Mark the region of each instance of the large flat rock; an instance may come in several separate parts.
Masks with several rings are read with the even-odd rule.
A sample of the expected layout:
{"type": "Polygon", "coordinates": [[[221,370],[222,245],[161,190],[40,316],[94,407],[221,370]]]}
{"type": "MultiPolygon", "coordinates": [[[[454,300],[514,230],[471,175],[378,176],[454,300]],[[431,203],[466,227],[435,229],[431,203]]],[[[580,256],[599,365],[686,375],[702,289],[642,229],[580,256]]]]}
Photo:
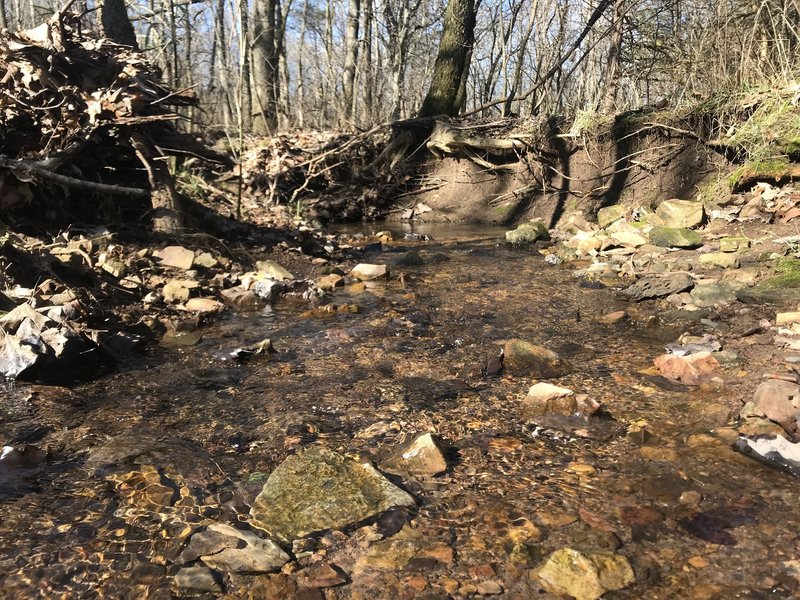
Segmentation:
{"type": "Polygon", "coordinates": [[[409,494],[392,484],[371,466],[349,458],[320,446],[313,446],[289,457],[272,472],[251,509],[252,524],[268,532],[271,536],[287,541],[328,529],[340,529],[378,515],[394,507],[415,506],[415,501],[409,494]]]}

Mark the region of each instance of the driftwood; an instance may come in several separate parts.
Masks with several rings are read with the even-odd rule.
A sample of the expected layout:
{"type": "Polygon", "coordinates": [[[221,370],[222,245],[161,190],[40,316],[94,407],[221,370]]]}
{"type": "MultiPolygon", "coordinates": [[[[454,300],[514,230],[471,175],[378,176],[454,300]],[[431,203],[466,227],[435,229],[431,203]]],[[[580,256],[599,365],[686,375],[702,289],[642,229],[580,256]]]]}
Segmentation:
{"type": "Polygon", "coordinates": [[[139,52],[106,39],[93,37],[79,15],[70,13],[73,0],[68,2],[45,23],[31,30],[0,34],[0,170],[6,172],[0,190],[0,209],[11,204],[5,197],[17,195],[15,187],[26,186],[41,189],[56,187],[78,189],[105,196],[116,195],[138,198],[150,196],[154,211],[154,225],[157,230],[174,233],[181,225],[180,212],[171,175],[163,159],[169,156],[188,156],[232,167],[231,159],[207,148],[193,137],[177,131],[175,107],[196,105],[198,100],[191,89],[171,90],[160,83],[161,72],[139,52]],[[137,163],[144,164],[147,180],[136,178],[125,181],[103,181],[109,169],[135,174],[137,163]]]}

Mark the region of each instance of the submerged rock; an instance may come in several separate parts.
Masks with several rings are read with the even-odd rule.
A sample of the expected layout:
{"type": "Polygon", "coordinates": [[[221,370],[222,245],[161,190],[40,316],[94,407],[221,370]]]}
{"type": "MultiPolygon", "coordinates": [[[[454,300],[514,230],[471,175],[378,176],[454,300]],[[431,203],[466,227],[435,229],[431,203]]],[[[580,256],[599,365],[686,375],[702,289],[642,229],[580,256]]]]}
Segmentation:
{"type": "Polygon", "coordinates": [[[175,583],[178,588],[200,592],[221,593],[224,591],[222,586],[218,581],[216,573],[211,569],[204,567],[186,567],[179,570],[175,576],[175,583]]]}
{"type": "Polygon", "coordinates": [[[587,417],[596,414],[600,409],[600,404],[594,400],[590,399],[586,394],[575,395],[572,390],[545,383],[538,383],[531,387],[521,406],[522,417],[527,421],[534,420],[538,417],[546,415],[580,416],[587,417]]]}
{"type": "Polygon", "coordinates": [[[392,484],[371,466],[351,459],[320,446],[313,446],[289,457],[273,471],[251,509],[254,525],[285,541],[328,529],[339,529],[378,515],[394,507],[414,507],[416,502],[409,494],[392,484]]]}
{"type": "Polygon", "coordinates": [[[704,351],[682,356],[678,356],[674,354],[665,354],[655,358],[654,363],[662,376],[682,383],[686,385],[700,385],[717,377],[719,372],[719,364],[710,351],[704,351]]]}
{"type": "Polygon", "coordinates": [[[505,370],[512,375],[525,375],[543,379],[561,377],[571,372],[571,365],[556,353],[543,347],[518,339],[513,339],[506,342],[503,349],[503,365],[505,370]]]}
{"type": "Polygon", "coordinates": [[[251,532],[237,529],[227,524],[213,523],[204,531],[193,535],[188,545],[179,558],[180,562],[190,562],[199,558],[210,567],[224,572],[241,573],[268,573],[276,570],[289,561],[289,556],[276,544],[268,539],[263,539],[251,532]]]}
{"type": "Polygon", "coordinates": [[[793,443],[778,435],[779,436],[750,438],[741,435],[734,445],[736,450],[767,465],[787,472],[796,477],[800,478],[800,443],[793,443]]]}
{"type": "Polygon", "coordinates": [[[609,552],[599,552],[583,553],[570,548],[563,548],[550,555],[544,565],[535,572],[547,591],[556,594],[569,596],[578,600],[595,600],[607,592],[623,589],[635,581],[633,570],[626,557],[609,552]]]}
{"type": "Polygon", "coordinates": [[[443,472],[447,469],[447,463],[441,450],[431,434],[426,433],[417,437],[404,447],[393,457],[386,462],[388,469],[397,469],[413,475],[427,477],[436,475],[443,472]]]}

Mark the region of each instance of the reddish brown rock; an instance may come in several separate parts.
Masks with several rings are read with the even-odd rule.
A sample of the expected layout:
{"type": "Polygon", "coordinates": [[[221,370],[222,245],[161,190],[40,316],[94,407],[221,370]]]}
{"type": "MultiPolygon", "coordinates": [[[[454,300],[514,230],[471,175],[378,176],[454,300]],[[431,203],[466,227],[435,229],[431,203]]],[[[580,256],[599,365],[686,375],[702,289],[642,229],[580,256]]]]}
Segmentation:
{"type": "Polygon", "coordinates": [[[682,383],[686,385],[700,385],[717,377],[719,373],[719,363],[710,352],[700,352],[685,356],[678,356],[671,354],[665,354],[658,357],[653,361],[662,376],[682,383]]]}
{"type": "Polygon", "coordinates": [[[753,399],[754,404],[771,420],[778,423],[786,429],[794,428],[797,416],[800,412],[800,386],[791,382],[770,379],[760,384],[755,391],[753,399]]]}
{"type": "Polygon", "coordinates": [[[571,366],[556,353],[546,348],[518,339],[511,339],[504,344],[503,361],[504,369],[511,375],[526,375],[543,379],[561,377],[571,372],[571,366]]]}

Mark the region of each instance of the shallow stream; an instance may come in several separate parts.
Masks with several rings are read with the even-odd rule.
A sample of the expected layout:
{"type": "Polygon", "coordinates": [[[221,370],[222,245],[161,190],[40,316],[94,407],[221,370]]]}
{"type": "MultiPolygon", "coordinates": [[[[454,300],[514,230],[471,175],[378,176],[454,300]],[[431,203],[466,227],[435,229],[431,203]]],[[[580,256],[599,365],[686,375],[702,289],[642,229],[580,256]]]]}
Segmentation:
{"type": "MultiPolygon", "coordinates": [[[[544,597],[530,571],[561,547],[615,551],[630,559],[637,581],[607,598],[791,598],[800,574],[798,481],[732,452],[727,421],[735,406],[728,387],[701,389],[671,385],[648,372],[654,358],[683,331],[638,318],[608,327],[594,318],[628,306],[613,290],[579,282],[570,267],[548,265],[538,253],[498,246],[500,231],[436,228],[426,242],[397,242],[368,260],[382,263],[415,248],[425,264],[395,269],[387,282],[341,288],[332,297],[340,311],[310,310],[307,304],[285,302],[255,315],[229,316],[202,331],[202,340],[192,347],[156,347],[104,379],[69,389],[7,385],[0,410],[0,441],[31,444],[30,451],[0,473],[0,575],[3,597],[169,598],[174,596],[175,559],[193,531],[213,521],[247,522],[248,508],[269,473],[297,448],[314,443],[370,458],[377,466],[406,439],[428,430],[439,435],[449,462],[448,472],[429,480],[397,480],[419,501],[416,513],[395,515],[434,548],[420,559],[382,570],[353,569],[369,546],[359,528],[313,540],[312,555],[291,567],[297,570],[321,557],[346,573],[349,581],[308,598],[441,598],[470,596],[482,580],[498,581],[504,598],[544,597]],[[534,380],[515,376],[487,377],[484,369],[503,339],[521,338],[552,349],[574,364],[573,374],[551,381],[602,402],[608,415],[602,419],[523,422],[518,408],[534,380]],[[234,349],[269,338],[277,353],[240,363],[229,356],[234,349]],[[430,558],[444,545],[448,560],[430,558]]],[[[226,583],[230,597],[293,598],[290,569],[282,576],[236,576],[226,583]]]]}

